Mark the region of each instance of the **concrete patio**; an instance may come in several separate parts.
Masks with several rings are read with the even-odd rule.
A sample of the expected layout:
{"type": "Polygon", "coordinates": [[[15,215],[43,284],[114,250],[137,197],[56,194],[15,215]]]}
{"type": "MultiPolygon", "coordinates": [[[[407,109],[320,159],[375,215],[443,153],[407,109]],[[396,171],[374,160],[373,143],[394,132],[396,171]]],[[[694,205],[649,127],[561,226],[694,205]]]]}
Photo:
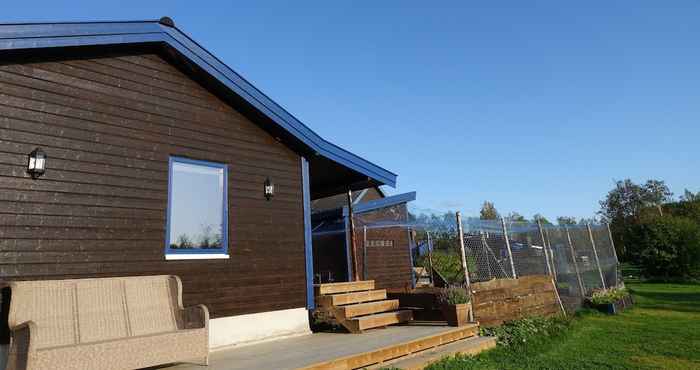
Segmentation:
{"type": "MultiPolygon", "coordinates": [[[[422,346],[433,347],[471,336],[465,329],[433,324],[417,324],[395,326],[374,330],[361,334],[331,333],[318,333],[297,337],[215,351],[211,353],[209,370],[241,370],[246,369],[275,370],[308,368],[346,368],[353,360],[344,362],[333,361],[339,359],[356,357],[357,355],[374,356],[373,352],[390,351],[399,353],[409,347],[414,351],[422,346]],[[404,349],[397,350],[400,346],[404,349]]],[[[202,366],[187,364],[179,364],[161,368],[169,370],[203,370],[202,366]]],[[[374,361],[368,358],[361,361],[374,361]]]]}

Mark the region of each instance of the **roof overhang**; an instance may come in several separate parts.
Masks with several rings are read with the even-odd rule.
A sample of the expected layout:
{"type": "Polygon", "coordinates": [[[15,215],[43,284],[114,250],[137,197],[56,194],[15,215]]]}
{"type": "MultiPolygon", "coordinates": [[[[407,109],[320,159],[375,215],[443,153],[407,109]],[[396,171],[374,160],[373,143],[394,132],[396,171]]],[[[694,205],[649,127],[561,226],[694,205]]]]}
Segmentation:
{"type": "Polygon", "coordinates": [[[167,18],[150,21],[40,23],[0,24],[0,52],[43,49],[110,46],[115,45],[151,45],[166,46],[172,57],[184,62],[191,71],[202,74],[207,81],[216,85],[218,92],[224,94],[235,94],[235,100],[255,111],[252,115],[259,115],[257,122],[266,130],[291,148],[307,158],[310,164],[312,199],[341,192],[349,188],[355,190],[382,185],[396,186],[397,175],[325,140],[180,30],[167,18]]]}

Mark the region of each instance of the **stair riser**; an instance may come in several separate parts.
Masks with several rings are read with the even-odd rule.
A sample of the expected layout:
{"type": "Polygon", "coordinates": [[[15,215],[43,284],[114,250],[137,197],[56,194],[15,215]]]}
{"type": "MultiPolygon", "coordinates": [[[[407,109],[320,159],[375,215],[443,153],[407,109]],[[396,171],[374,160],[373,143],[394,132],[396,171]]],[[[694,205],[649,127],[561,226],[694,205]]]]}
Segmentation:
{"type": "Polygon", "coordinates": [[[353,328],[352,332],[361,332],[365,330],[380,327],[407,322],[412,319],[412,311],[399,311],[388,315],[383,315],[379,317],[372,317],[370,316],[357,318],[348,320],[348,324],[353,328]]]}

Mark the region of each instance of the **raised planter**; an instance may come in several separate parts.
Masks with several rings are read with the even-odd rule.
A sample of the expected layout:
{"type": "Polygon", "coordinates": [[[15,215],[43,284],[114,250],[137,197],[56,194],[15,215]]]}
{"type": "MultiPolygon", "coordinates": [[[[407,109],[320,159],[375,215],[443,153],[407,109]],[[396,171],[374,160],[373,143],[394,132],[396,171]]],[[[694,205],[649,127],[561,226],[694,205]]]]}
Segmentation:
{"type": "Polygon", "coordinates": [[[633,306],[634,302],[631,295],[628,295],[623,298],[615,302],[606,304],[594,304],[588,301],[588,306],[601,312],[604,313],[613,315],[633,306]]]}
{"type": "Polygon", "coordinates": [[[443,314],[444,319],[447,321],[448,325],[457,327],[466,325],[469,321],[469,311],[471,307],[471,303],[466,303],[454,305],[446,304],[442,305],[441,309],[443,314]]]}

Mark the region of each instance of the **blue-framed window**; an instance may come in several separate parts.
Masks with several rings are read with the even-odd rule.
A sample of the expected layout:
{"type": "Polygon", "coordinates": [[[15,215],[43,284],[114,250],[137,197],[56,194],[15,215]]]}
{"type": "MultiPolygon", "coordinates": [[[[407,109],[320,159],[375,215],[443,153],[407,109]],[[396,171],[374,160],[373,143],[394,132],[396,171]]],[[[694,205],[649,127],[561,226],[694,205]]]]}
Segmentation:
{"type": "Polygon", "coordinates": [[[197,258],[228,258],[228,201],[227,197],[228,177],[227,165],[223,164],[178,157],[171,157],[169,163],[169,177],[166,243],[165,250],[167,259],[197,258]]]}

